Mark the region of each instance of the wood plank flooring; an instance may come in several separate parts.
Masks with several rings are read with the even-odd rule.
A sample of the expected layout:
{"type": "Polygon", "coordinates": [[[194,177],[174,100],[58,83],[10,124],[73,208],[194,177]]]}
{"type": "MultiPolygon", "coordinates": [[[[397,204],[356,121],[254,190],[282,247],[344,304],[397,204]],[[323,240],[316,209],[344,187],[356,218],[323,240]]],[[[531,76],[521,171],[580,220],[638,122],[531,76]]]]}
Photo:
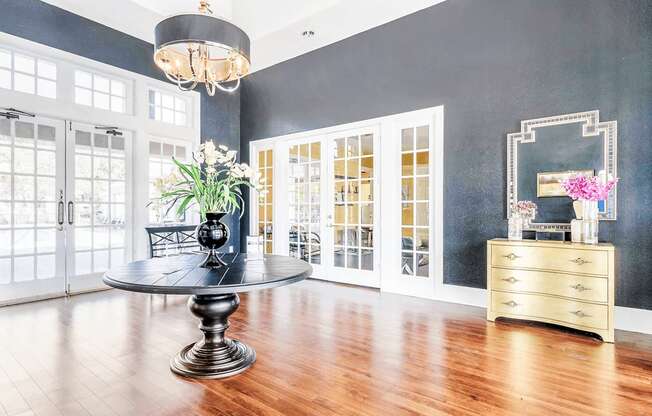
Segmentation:
{"type": "Polygon", "coordinates": [[[133,294],[116,290],[0,308],[0,415],[444,415],[652,415],[652,336],[616,331],[616,344],[606,344],[570,331],[538,324],[485,321],[483,309],[386,294],[368,289],[311,281],[241,296],[241,308],[232,316],[230,335],[244,340],[257,350],[257,361],[247,373],[225,380],[193,382],[173,375],[168,368],[169,359],[184,345],[194,341],[200,335],[182,297],[133,294]]]}

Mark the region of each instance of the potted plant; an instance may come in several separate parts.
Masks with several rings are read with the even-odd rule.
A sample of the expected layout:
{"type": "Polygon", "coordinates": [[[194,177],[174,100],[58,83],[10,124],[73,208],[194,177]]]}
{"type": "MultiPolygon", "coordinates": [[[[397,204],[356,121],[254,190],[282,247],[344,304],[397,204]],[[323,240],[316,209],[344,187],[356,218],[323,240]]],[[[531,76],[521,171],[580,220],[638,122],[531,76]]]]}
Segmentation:
{"type": "Polygon", "coordinates": [[[606,200],[609,193],[615,188],[618,178],[604,181],[597,176],[588,177],[581,175],[577,175],[561,182],[561,187],[570,198],[581,203],[582,220],[582,236],[581,241],[590,244],[598,244],[598,201],[606,200]]]}
{"type": "Polygon", "coordinates": [[[512,206],[508,226],[508,238],[511,240],[521,240],[523,230],[529,229],[531,225],[531,221],[535,218],[537,208],[536,204],[530,201],[524,200],[518,202],[512,206]]]}
{"type": "Polygon", "coordinates": [[[180,216],[192,207],[198,208],[202,223],[196,228],[196,237],[199,244],[209,252],[200,266],[210,268],[226,265],[216,251],[228,241],[230,230],[221,220],[225,215],[240,212],[240,217],[244,214],[242,191],[243,186],[258,189],[262,179],[245,163],[236,163],[237,152],[223,145],[216,146],[211,140],[202,144],[197,152],[193,153],[193,161],[187,164],[172,158],[178,169],[178,180],[169,186],[161,193],[160,202],[167,206],[169,210],[175,207],[180,216]]]}

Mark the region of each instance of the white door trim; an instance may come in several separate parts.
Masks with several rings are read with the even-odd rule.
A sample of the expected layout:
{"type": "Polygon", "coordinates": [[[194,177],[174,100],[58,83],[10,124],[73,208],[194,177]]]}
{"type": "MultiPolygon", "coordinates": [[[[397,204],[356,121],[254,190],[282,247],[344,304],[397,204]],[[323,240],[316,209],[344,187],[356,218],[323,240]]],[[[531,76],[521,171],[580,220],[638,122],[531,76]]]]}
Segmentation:
{"type": "MultiPolygon", "coordinates": [[[[377,264],[376,268],[380,271],[380,290],[394,293],[419,294],[423,297],[434,298],[436,291],[443,288],[443,223],[443,123],[444,111],[443,106],[429,108],[312,130],[294,133],[252,141],[249,146],[250,160],[253,167],[257,167],[256,152],[262,149],[275,148],[274,168],[274,199],[277,201],[284,196],[278,186],[287,180],[287,175],[280,176],[282,169],[279,170],[281,159],[275,155],[284,147],[288,146],[283,143],[305,140],[312,138],[323,137],[322,143],[326,143],[327,138],[342,132],[377,127],[378,144],[376,158],[376,182],[382,183],[382,190],[375,197],[376,205],[373,210],[379,229],[375,230],[378,247],[374,257],[386,259],[399,256],[399,270],[400,268],[400,254],[388,251],[392,245],[386,243],[392,234],[383,225],[383,219],[390,221],[392,211],[390,207],[397,202],[384,195],[394,179],[387,172],[392,154],[387,144],[397,139],[392,137],[396,122],[401,119],[415,117],[433,119],[433,138],[434,144],[431,158],[433,158],[433,189],[434,201],[431,215],[434,238],[433,243],[434,249],[430,283],[431,289],[425,292],[406,290],[399,285],[387,283],[392,281],[390,276],[396,274],[396,267],[377,264]]],[[[275,231],[274,237],[275,251],[279,254],[287,254],[287,244],[283,244],[281,233],[275,231]]],[[[257,229],[257,213],[255,209],[250,209],[250,232],[255,233],[257,229]]],[[[253,191],[250,196],[249,207],[256,207],[256,195],[253,191]]],[[[274,209],[274,221],[279,221],[278,209],[274,209]]],[[[288,228],[280,228],[281,224],[277,222],[274,227],[276,231],[288,228]]],[[[400,175],[396,186],[400,187],[400,175]]]]}

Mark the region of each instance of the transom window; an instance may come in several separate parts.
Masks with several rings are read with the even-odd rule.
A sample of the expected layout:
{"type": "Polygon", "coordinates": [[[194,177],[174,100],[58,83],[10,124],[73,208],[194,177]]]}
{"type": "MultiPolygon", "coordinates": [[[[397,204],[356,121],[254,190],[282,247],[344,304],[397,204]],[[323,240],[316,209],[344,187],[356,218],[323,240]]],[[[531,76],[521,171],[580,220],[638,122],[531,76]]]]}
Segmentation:
{"type": "Polygon", "coordinates": [[[185,98],[175,95],[163,93],[157,90],[149,89],[149,118],[156,121],[160,121],[164,123],[172,124],[180,126],[188,126],[188,120],[187,101],[185,98]]]}
{"type": "Polygon", "coordinates": [[[75,70],[75,103],[100,109],[120,113],[126,113],[126,104],[127,88],[124,82],[93,73],[80,70],[75,70]]]}
{"type": "Polygon", "coordinates": [[[149,223],[154,224],[177,222],[185,222],[185,216],[179,217],[176,213],[176,207],[169,209],[155,200],[160,197],[163,190],[174,180],[173,173],[177,172],[177,167],[172,160],[172,157],[184,162],[188,159],[189,152],[186,145],[174,144],[159,140],[150,140],[149,145],[149,197],[152,202],[149,206],[149,223]]]}
{"type": "Polygon", "coordinates": [[[49,61],[21,54],[8,50],[0,49],[0,88],[8,89],[29,94],[35,94],[43,97],[57,99],[57,65],[49,61]]]}

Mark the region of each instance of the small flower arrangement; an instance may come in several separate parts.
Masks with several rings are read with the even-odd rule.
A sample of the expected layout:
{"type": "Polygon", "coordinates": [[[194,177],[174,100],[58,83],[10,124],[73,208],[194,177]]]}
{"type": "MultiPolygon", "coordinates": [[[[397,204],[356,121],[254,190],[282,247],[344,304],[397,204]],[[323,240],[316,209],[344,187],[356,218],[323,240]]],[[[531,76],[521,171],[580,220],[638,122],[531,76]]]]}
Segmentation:
{"type": "Polygon", "coordinates": [[[159,201],[170,208],[176,206],[178,215],[181,215],[192,206],[197,205],[203,222],[206,218],[206,213],[234,213],[241,208],[244,203],[241,186],[245,186],[258,189],[264,180],[245,163],[236,163],[237,152],[223,145],[216,146],[211,140],[202,144],[197,152],[193,153],[193,163],[184,163],[174,158],[172,159],[179,171],[162,180],[157,186],[161,187],[161,195],[159,201]]]}
{"type": "Polygon", "coordinates": [[[578,175],[565,180],[561,181],[561,187],[571,199],[575,200],[598,201],[607,199],[609,194],[614,189],[619,179],[612,179],[604,182],[597,176],[587,177],[582,175],[578,175]]]}
{"type": "Polygon", "coordinates": [[[522,218],[526,218],[533,219],[536,215],[537,206],[534,202],[525,200],[523,201],[519,201],[514,205],[512,209],[512,213],[522,218]]]}

